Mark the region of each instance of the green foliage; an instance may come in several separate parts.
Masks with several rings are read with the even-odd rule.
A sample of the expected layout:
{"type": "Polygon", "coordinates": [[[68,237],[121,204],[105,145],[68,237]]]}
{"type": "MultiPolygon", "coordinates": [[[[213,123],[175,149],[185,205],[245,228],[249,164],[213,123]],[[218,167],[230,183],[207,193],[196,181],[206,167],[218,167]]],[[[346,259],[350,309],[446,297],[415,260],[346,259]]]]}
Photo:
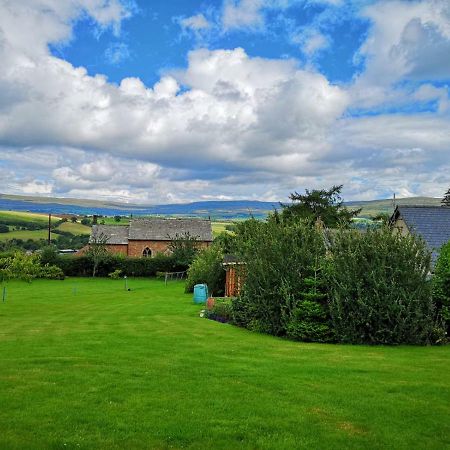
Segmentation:
{"type": "MultiPolygon", "coordinates": [[[[177,266],[172,256],[158,255],[152,258],[129,258],[119,255],[108,254],[98,265],[96,273],[97,276],[104,277],[117,270],[121,270],[123,275],[141,277],[146,277],[155,276],[157,272],[177,271],[186,270],[186,267],[177,266]]],[[[61,268],[66,276],[88,276],[92,274],[93,268],[93,259],[88,255],[79,256],[77,255],[59,255],[56,265],[61,268]]]]}
{"type": "Polygon", "coordinates": [[[63,279],[64,275],[61,269],[58,267],[47,264],[42,265],[39,254],[28,254],[18,251],[13,255],[0,260],[0,278],[4,280],[7,279],[19,279],[29,281],[36,278],[63,279]]]}
{"type": "Polygon", "coordinates": [[[209,247],[199,252],[192,263],[188,270],[188,277],[186,281],[185,292],[193,292],[193,289],[196,284],[205,283],[207,284],[211,296],[223,294],[225,282],[225,272],[222,265],[223,261],[223,252],[219,245],[214,244],[209,247]]]}
{"type": "Polygon", "coordinates": [[[117,269],[107,275],[112,279],[120,279],[121,277],[122,271],[121,269],[117,269]]]}
{"type": "Polygon", "coordinates": [[[92,260],[93,264],[92,276],[95,278],[99,264],[108,257],[109,253],[106,246],[108,240],[108,236],[101,232],[93,232],[91,242],[89,243],[89,247],[86,253],[87,256],[92,260]]]}
{"type": "Polygon", "coordinates": [[[342,185],[338,186],[334,186],[327,190],[306,190],[304,195],[295,192],[290,195],[291,204],[282,204],[282,211],[281,218],[285,221],[295,221],[301,219],[314,223],[319,219],[328,227],[335,227],[340,224],[341,225],[349,226],[353,217],[355,217],[359,214],[360,210],[352,211],[343,206],[343,201],[341,197],[342,185]]]}
{"type": "Polygon", "coordinates": [[[48,246],[43,247],[41,251],[40,256],[41,263],[45,265],[46,264],[52,265],[56,264],[58,257],[58,252],[56,247],[52,245],[50,246],[46,245],[48,246]]]}
{"type": "Polygon", "coordinates": [[[178,265],[187,267],[191,264],[199,250],[199,245],[198,236],[192,236],[189,232],[182,234],[175,234],[175,236],[168,236],[171,240],[169,247],[170,250],[174,259],[178,265]]]}
{"type": "Polygon", "coordinates": [[[339,341],[351,343],[382,344],[424,344],[429,342],[434,323],[433,318],[434,311],[431,296],[431,286],[427,279],[430,269],[430,254],[424,242],[413,235],[403,236],[385,227],[378,229],[369,229],[364,233],[341,229],[334,235],[328,273],[329,290],[330,300],[329,304],[335,332],[339,341]]]}
{"type": "Polygon", "coordinates": [[[121,216],[119,215],[115,215],[114,217],[114,221],[116,222],[120,222],[121,220],[121,216]]]}
{"type": "Polygon", "coordinates": [[[301,295],[301,299],[290,315],[286,328],[286,333],[289,338],[307,342],[328,342],[333,340],[333,334],[330,327],[329,313],[326,301],[327,296],[319,266],[318,266],[314,272],[314,277],[304,279],[305,288],[301,295]]]}
{"type": "Polygon", "coordinates": [[[87,226],[91,225],[92,221],[89,218],[85,217],[86,218],[82,218],[80,222],[83,225],[87,225],[87,226]]]}
{"type": "Polygon", "coordinates": [[[450,334],[450,242],[441,248],[438,259],[436,263],[433,281],[433,299],[437,308],[438,320],[442,320],[448,337],[450,334]]]}
{"type": "Polygon", "coordinates": [[[232,302],[230,298],[215,298],[215,302],[213,308],[204,310],[204,317],[213,320],[224,323],[232,321],[233,315],[232,302]]]}
{"type": "Polygon", "coordinates": [[[7,225],[1,224],[0,225],[0,233],[8,233],[9,231],[9,227],[7,225]]]}
{"type": "Polygon", "coordinates": [[[280,224],[274,219],[262,223],[253,219],[236,225],[236,239],[240,258],[245,264],[245,282],[240,297],[233,300],[233,313],[235,322],[248,328],[276,335],[286,335],[289,323],[293,327],[293,323],[300,319],[299,309],[305,300],[326,303],[319,291],[318,284],[312,289],[309,279],[318,279],[321,275],[321,268],[325,254],[325,248],[322,232],[302,221],[289,224],[280,224]]]}

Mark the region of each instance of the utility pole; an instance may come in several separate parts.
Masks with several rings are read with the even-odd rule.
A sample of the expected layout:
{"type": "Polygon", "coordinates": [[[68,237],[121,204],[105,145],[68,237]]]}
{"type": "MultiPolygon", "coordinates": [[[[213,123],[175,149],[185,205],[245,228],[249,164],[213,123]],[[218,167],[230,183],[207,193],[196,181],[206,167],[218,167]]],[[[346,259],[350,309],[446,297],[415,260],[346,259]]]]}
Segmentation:
{"type": "Polygon", "coordinates": [[[51,213],[49,213],[48,226],[48,244],[50,247],[51,243],[51,213]]]}

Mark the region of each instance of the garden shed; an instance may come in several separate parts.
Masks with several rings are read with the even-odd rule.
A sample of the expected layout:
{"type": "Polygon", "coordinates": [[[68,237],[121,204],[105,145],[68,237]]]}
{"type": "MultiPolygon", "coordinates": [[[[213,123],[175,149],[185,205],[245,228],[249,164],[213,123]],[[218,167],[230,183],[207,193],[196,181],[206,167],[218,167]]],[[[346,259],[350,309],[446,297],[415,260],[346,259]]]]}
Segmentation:
{"type": "Polygon", "coordinates": [[[245,263],[240,260],[236,256],[232,255],[225,255],[224,258],[223,266],[226,272],[225,289],[225,297],[234,297],[239,295],[244,280],[245,272],[245,263]]]}

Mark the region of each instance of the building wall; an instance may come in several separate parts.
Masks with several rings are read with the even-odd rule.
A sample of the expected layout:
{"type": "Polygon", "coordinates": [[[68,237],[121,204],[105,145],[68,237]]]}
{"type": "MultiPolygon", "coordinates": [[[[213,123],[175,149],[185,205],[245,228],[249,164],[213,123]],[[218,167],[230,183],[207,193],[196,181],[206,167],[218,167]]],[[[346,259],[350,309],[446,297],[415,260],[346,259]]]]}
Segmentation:
{"type": "MultiPolygon", "coordinates": [[[[142,257],[144,249],[147,247],[152,250],[152,257],[159,253],[165,253],[169,251],[170,241],[134,240],[128,241],[128,245],[107,245],[108,249],[111,253],[120,254],[131,257],[142,257]]],[[[204,248],[209,246],[210,242],[199,242],[200,248],[204,248]]]]}
{"type": "Polygon", "coordinates": [[[393,229],[395,230],[402,235],[407,235],[409,234],[409,230],[404,220],[400,218],[399,218],[394,222],[393,229]]]}
{"type": "Polygon", "coordinates": [[[110,253],[116,254],[120,254],[126,256],[127,256],[128,252],[128,245],[126,244],[107,244],[107,248],[110,253]]]}

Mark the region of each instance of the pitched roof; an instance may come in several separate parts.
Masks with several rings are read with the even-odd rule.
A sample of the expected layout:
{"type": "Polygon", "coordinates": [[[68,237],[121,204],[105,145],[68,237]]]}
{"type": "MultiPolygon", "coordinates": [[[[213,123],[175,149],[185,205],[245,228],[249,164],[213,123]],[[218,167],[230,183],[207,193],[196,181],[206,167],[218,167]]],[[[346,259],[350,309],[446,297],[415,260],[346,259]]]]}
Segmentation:
{"type": "Polygon", "coordinates": [[[128,226],[112,225],[93,225],[90,241],[93,242],[93,236],[102,234],[107,237],[107,244],[127,244],[129,240],[147,240],[170,241],[177,235],[181,236],[187,233],[192,237],[196,238],[200,241],[212,241],[212,230],[210,220],[199,219],[169,218],[149,218],[145,219],[133,219],[128,226]]]}
{"type": "Polygon", "coordinates": [[[433,259],[436,259],[439,249],[445,244],[450,241],[450,208],[439,206],[398,206],[394,212],[393,219],[402,218],[405,222],[410,232],[416,233],[422,237],[426,242],[428,246],[433,252],[433,259]]]}
{"type": "Polygon", "coordinates": [[[187,233],[191,236],[196,238],[201,241],[212,241],[212,234],[211,221],[202,219],[172,218],[150,218],[146,219],[135,219],[130,222],[129,240],[155,240],[170,241],[177,235],[183,235],[187,233]]]}
{"type": "Polygon", "coordinates": [[[128,242],[129,226],[111,225],[93,225],[92,230],[91,236],[89,242],[92,243],[94,239],[94,236],[98,236],[103,235],[107,238],[106,244],[127,244],[128,242]]]}

